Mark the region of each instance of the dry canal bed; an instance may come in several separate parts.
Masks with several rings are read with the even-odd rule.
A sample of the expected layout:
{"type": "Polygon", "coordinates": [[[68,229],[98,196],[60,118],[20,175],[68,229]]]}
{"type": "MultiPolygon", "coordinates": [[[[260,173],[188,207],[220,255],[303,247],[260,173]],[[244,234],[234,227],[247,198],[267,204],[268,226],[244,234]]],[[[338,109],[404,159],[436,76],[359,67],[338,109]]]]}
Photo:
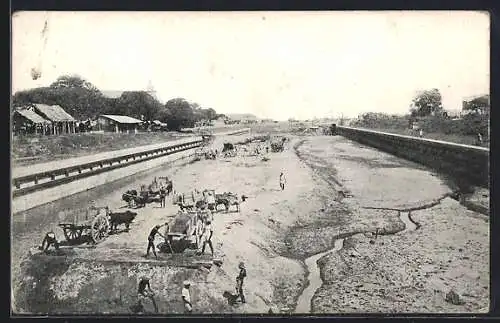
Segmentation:
{"type": "MultiPolygon", "coordinates": [[[[290,312],[336,313],[341,312],[476,312],[489,308],[489,219],[469,210],[445,196],[451,192],[442,180],[420,167],[337,137],[307,137],[304,142],[294,138],[283,153],[268,153],[269,161],[262,161],[262,156],[204,160],[184,166],[162,167],[66,200],[14,216],[13,233],[16,244],[12,244],[14,288],[16,312],[59,313],[103,313],[130,314],[130,306],[136,302],[137,281],[142,274],[150,276],[159,313],[182,313],[181,286],[183,279],[192,280],[193,313],[253,313],[290,312]],[[153,176],[172,177],[177,191],[211,188],[221,192],[230,191],[248,196],[239,213],[217,213],[214,220],[214,240],[215,257],[222,260],[222,266],[188,268],[141,260],[146,248],[148,231],[156,224],[168,221],[177,210],[170,202],[165,209],[152,204],[141,210],[128,231],[108,237],[94,249],[73,249],[71,255],[56,257],[27,257],[26,251],[41,240],[43,233],[57,222],[57,213],[60,209],[86,203],[85,199],[95,199],[97,205],[108,205],[113,209],[122,208],[121,193],[126,189],[150,182],[153,176]],[[247,303],[230,306],[222,294],[233,290],[240,260],[245,262],[248,276],[244,286],[247,303]],[[451,289],[460,294],[461,305],[450,304],[444,298],[451,289]],[[285,191],[280,191],[278,177],[282,170],[288,176],[285,191]],[[411,221],[418,222],[418,228],[407,229],[411,221]],[[411,220],[405,217],[411,209],[411,220]],[[423,205],[428,207],[417,211],[423,205]]],[[[152,314],[156,309],[150,306],[147,311],[152,314]]]]}

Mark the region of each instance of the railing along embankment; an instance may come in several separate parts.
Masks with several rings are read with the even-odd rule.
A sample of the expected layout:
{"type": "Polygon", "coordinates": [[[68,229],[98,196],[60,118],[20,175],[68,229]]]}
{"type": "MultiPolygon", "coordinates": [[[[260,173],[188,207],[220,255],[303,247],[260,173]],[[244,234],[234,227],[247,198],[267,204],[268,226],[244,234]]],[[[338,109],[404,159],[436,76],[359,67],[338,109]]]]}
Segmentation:
{"type": "Polygon", "coordinates": [[[489,187],[489,149],[480,147],[453,143],[416,137],[394,134],[364,129],[341,126],[336,126],[336,134],[363,144],[424,165],[432,168],[442,173],[450,176],[460,185],[476,185],[482,187],[489,187]]]}
{"type": "Polygon", "coordinates": [[[12,169],[12,191],[13,197],[21,196],[36,191],[64,184],[87,177],[96,175],[116,169],[158,158],[194,148],[200,146],[203,141],[201,137],[193,137],[162,144],[108,152],[107,153],[63,160],[50,163],[38,164],[22,167],[12,169]]]}

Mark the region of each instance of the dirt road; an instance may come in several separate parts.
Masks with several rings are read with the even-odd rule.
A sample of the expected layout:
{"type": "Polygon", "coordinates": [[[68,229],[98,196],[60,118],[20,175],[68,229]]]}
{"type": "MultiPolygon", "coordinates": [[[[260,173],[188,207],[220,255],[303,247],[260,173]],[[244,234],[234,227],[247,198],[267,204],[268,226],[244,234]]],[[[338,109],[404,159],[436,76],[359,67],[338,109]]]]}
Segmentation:
{"type": "MultiPolygon", "coordinates": [[[[84,204],[83,199],[91,196],[98,205],[108,205],[114,209],[123,207],[120,197],[123,190],[149,182],[155,176],[170,176],[177,191],[212,188],[219,192],[230,191],[248,196],[239,213],[217,213],[214,220],[214,237],[215,257],[223,260],[221,267],[193,269],[172,266],[168,264],[197,258],[191,253],[176,256],[160,255],[160,262],[143,258],[147,244],[146,237],[153,226],[170,220],[178,209],[168,203],[165,209],[153,204],[141,209],[129,232],[123,232],[109,237],[94,249],[74,249],[59,257],[34,257],[12,271],[15,285],[16,310],[20,312],[57,313],[130,313],[129,307],[135,303],[137,282],[141,275],[150,275],[160,313],[182,313],[181,284],[184,279],[191,279],[194,313],[266,313],[270,310],[292,312],[302,291],[306,286],[308,273],[304,262],[306,258],[333,248],[337,237],[378,230],[385,235],[405,229],[396,209],[411,209],[434,204],[451,190],[439,178],[413,164],[358,145],[339,137],[306,137],[304,144],[297,138],[291,141],[283,153],[268,153],[269,161],[262,161],[262,156],[204,160],[185,166],[162,168],[99,189],[84,196],[75,197],[20,216],[13,228],[13,235],[18,242],[11,247],[18,264],[35,236],[40,239],[44,230],[57,222],[56,216],[46,218],[39,214],[52,214],[61,208],[84,204]],[[233,291],[240,260],[245,262],[248,276],[245,285],[247,303],[229,307],[222,295],[224,291],[233,291]],[[279,173],[285,171],[287,182],[284,192],[279,187],[279,173]],[[29,216],[37,216],[37,221],[30,220],[29,216]]],[[[386,312],[395,307],[399,311],[476,311],[488,305],[489,251],[487,219],[467,210],[453,200],[445,199],[432,208],[412,212],[412,217],[422,225],[418,230],[394,235],[378,236],[372,245],[371,238],[358,235],[345,239],[343,249],[318,259],[323,283],[312,299],[312,311],[320,313],[379,311],[386,312]],[[442,294],[452,287],[465,299],[465,305],[449,305],[442,294]],[[392,277],[390,283],[383,279],[387,276],[392,277]]]]}

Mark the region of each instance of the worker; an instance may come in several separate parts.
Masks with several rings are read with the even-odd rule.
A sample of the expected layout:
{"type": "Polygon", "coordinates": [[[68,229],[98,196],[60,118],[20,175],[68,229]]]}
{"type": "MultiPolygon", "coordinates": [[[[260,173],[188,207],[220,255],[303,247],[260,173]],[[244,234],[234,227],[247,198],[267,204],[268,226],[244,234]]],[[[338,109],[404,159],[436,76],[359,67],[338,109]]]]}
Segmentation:
{"type": "Polygon", "coordinates": [[[423,135],[423,129],[420,129],[419,132],[419,137],[421,137],[422,139],[423,135]]]}
{"type": "Polygon", "coordinates": [[[213,234],[213,230],[210,218],[207,218],[202,237],[203,244],[202,249],[202,254],[204,254],[206,245],[208,244],[210,248],[212,257],[214,256],[214,252],[212,243],[211,239],[213,234]]]}
{"type": "Polygon", "coordinates": [[[245,267],[244,262],[240,262],[239,265],[240,272],[239,273],[236,279],[237,279],[238,289],[238,294],[240,298],[242,303],[246,303],[243,291],[243,287],[244,279],[246,276],[246,271],[245,267]]]}
{"type": "Polygon", "coordinates": [[[170,251],[173,255],[172,242],[172,236],[169,235],[169,226],[168,222],[165,222],[163,226],[165,227],[164,232],[165,244],[166,246],[170,251]]]}
{"type": "Polygon", "coordinates": [[[165,208],[166,204],[166,195],[167,195],[165,186],[162,185],[160,188],[159,192],[160,194],[160,206],[163,208],[165,208]]]}
{"type": "Polygon", "coordinates": [[[211,210],[215,210],[215,205],[216,203],[214,193],[210,191],[209,193],[208,191],[207,197],[208,209],[211,210]]]}
{"type": "Polygon", "coordinates": [[[39,249],[45,251],[43,252],[47,252],[50,246],[53,245],[56,250],[59,250],[59,244],[56,238],[55,233],[51,230],[50,232],[46,233],[46,234],[39,249]]]}
{"type": "Polygon", "coordinates": [[[138,303],[141,313],[144,309],[144,306],[143,301],[146,299],[150,299],[153,304],[155,308],[155,311],[158,312],[157,306],[155,301],[153,297],[155,292],[151,289],[150,280],[148,277],[144,276],[140,279],[138,287],[138,303]]]}
{"type": "Polygon", "coordinates": [[[152,248],[153,252],[154,256],[155,254],[156,259],[158,259],[155,248],[154,243],[155,238],[157,234],[164,238],[165,238],[160,232],[159,234],[160,225],[156,225],[151,231],[148,237],[148,244],[146,258],[147,256],[148,258],[150,249],[152,248]]]}
{"type": "Polygon", "coordinates": [[[478,132],[477,135],[477,140],[476,145],[480,146],[481,144],[482,146],[483,139],[481,133],[478,132]]]}
{"type": "Polygon", "coordinates": [[[181,293],[184,306],[184,312],[187,313],[192,313],[192,308],[190,290],[190,282],[188,281],[184,281],[183,284],[183,288],[181,293]]]}
{"type": "Polygon", "coordinates": [[[281,190],[284,190],[286,182],[286,180],[285,176],[283,172],[280,173],[279,182],[281,190]]]}

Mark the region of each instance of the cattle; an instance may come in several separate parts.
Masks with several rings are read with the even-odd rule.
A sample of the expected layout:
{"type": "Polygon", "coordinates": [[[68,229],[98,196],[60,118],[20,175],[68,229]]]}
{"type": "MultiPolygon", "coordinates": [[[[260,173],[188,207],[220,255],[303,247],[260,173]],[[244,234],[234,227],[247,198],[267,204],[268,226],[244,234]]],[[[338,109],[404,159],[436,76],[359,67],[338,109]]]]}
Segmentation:
{"type": "Polygon", "coordinates": [[[129,207],[133,207],[134,203],[138,208],[143,207],[144,207],[148,199],[148,195],[147,192],[143,192],[139,195],[137,191],[138,190],[127,190],[122,196],[122,200],[123,200],[128,203],[129,207]]]}
{"type": "Polygon", "coordinates": [[[137,190],[127,190],[122,196],[122,200],[128,203],[134,199],[135,198],[133,197],[138,195],[137,190]]]}
{"type": "MultiPolygon", "coordinates": [[[[221,204],[224,205],[226,212],[229,212],[230,207],[232,206],[236,206],[236,212],[240,212],[240,201],[238,198],[238,196],[232,193],[225,193],[221,194],[216,194],[216,207],[221,204]]],[[[244,202],[245,201],[247,197],[246,196],[242,196],[242,202],[244,202]]]]}
{"type": "Polygon", "coordinates": [[[134,220],[138,213],[129,211],[124,211],[126,212],[113,212],[109,214],[109,220],[111,228],[111,232],[112,231],[116,232],[117,230],[118,225],[123,224],[125,224],[126,229],[128,230],[131,222],[134,220]]]}

